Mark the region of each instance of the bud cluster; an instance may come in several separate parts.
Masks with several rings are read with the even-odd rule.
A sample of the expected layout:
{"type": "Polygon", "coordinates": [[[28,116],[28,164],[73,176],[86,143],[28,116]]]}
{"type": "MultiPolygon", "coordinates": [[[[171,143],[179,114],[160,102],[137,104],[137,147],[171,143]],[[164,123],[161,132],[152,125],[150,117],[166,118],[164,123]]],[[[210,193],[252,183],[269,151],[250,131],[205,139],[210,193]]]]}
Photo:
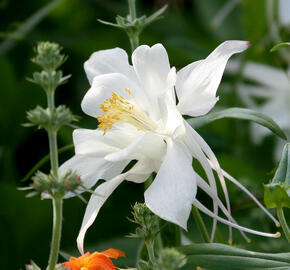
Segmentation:
{"type": "Polygon", "coordinates": [[[185,255],[177,251],[176,249],[172,248],[165,248],[159,252],[158,257],[155,262],[154,265],[153,269],[156,270],[176,270],[182,268],[186,263],[187,262],[186,257],[185,255]]]}
{"type": "Polygon", "coordinates": [[[52,71],[57,69],[67,60],[67,56],[61,54],[62,47],[59,44],[51,42],[40,42],[34,50],[36,54],[36,56],[32,58],[32,62],[40,66],[45,70],[48,71],[52,71]]]}
{"type": "Polygon", "coordinates": [[[142,239],[146,241],[153,241],[159,231],[159,218],[155,215],[148,209],[144,203],[134,203],[132,215],[133,213],[133,218],[132,222],[136,223],[138,226],[136,229],[135,233],[130,235],[130,237],[134,237],[142,239]]]}
{"type": "Polygon", "coordinates": [[[34,190],[27,194],[27,197],[30,197],[35,196],[41,194],[48,194],[52,196],[55,194],[58,194],[63,195],[68,192],[76,192],[76,191],[82,184],[80,177],[69,169],[64,174],[60,176],[56,179],[54,175],[52,174],[46,174],[38,170],[32,179],[33,181],[29,188],[34,190]]]}
{"type": "Polygon", "coordinates": [[[56,131],[63,126],[65,126],[69,125],[72,121],[77,121],[78,117],[72,114],[71,110],[64,105],[61,105],[56,108],[51,109],[47,108],[45,109],[38,105],[33,109],[27,112],[27,119],[31,122],[29,123],[24,124],[24,126],[38,126],[38,128],[44,128],[47,130],[56,131]]]}
{"type": "Polygon", "coordinates": [[[28,78],[29,81],[36,84],[41,85],[44,90],[50,92],[54,92],[57,87],[61,85],[66,83],[67,81],[71,76],[72,75],[68,75],[63,77],[63,75],[62,71],[48,70],[44,70],[40,72],[34,72],[33,74],[33,78],[28,78]]]}

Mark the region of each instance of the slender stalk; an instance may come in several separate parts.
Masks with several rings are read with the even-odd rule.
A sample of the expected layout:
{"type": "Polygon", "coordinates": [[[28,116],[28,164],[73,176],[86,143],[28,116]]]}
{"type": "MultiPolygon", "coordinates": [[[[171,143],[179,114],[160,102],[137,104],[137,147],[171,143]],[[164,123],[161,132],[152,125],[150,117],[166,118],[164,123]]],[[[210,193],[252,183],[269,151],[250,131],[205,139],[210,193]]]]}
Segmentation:
{"type": "Polygon", "coordinates": [[[132,53],[139,45],[139,34],[137,33],[133,33],[135,34],[131,34],[129,37],[131,47],[132,53]]]}
{"type": "MultiPolygon", "coordinates": [[[[139,34],[140,34],[138,30],[134,30],[136,31],[131,31],[127,33],[129,37],[132,53],[139,45],[139,34]]],[[[133,23],[136,19],[136,5],[135,0],[128,0],[129,12],[129,17],[131,22],[133,23]]]]}
{"type": "Polygon", "coordinates": [[[200,214],[198,209],[194,206],[192,208],[192,212],[194,216],[196,222],[198,226],[203,239],[205,243],[210,243],[210,238],[207,230],[203,220],[200,214]]]}
{"type": "Polygon", "coordinates": [[[151,263],[152,261],[152,264],[155,260],[154,249],[154,245],[153,241],[145,241],[145,244],[147,248],[149,259],[151,263]]]}
{"type": "Polygon", "coordinates": [[[283,230],[287,240],[288,240],[289,244],[290,242],[290,230],[285,219],[285,218],[284,214],[283,209],[282,207],[278,207],[277,210],[277,215],[283,230]]]}
{"type": "MultiPolygon", "coordinates": [[[[57,263],[60,245],[62,225],[63,207],[63,194],[56,193],[52,195],[53,209],[53,225],[51,245],[49,260],[48,266],[48,270],[54,270],[57,263]]],[[[58,182],[58,169],[59,165],[58,158],[57,133],[57,130],[52,129],[47,129],[49,142],[50,153],[51,169],[54,176],[58,182]]],[[[48,108],[51,114],[55,108],[54,97],[54,91],[47,91],[47,98],[48,108]]]]}
{"type": "Polygon", "coordinates": [[[59,165],[58,160],[58,155],[57,138],[57,132],[55,131],[49,131],[48,134],[49,141],[50,155],[51,168],[52,172],[56,179],[57,179],[58,175],[58,169],[59,165]]]}
{"type": "Polygon", "coordinates": [[[54,196],[52,200],[53,202],[53,225],[52,238],[50,254],[48,268],[48,270],[54,270],[58,260],[58,256],[59,252],[61,235],[62,225],[62,220],[63,204],[63,200],[62,196],[54,196]]]}
{"type": "Polygon", "coordinates": [[[134,21],[136,18],[136,7],[135,0],[128,0],[129,12],[130,17],[131,21],[134,21]]]}

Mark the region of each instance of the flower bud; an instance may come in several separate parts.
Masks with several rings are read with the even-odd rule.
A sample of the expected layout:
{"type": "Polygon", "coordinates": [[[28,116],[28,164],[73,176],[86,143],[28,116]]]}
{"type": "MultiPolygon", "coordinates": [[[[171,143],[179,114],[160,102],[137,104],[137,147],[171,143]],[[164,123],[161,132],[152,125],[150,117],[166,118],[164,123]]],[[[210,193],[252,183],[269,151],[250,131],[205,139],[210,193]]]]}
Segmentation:
{"type": "Polygon", "coordinates": [[[47,71],[51,71],[55,70],[60,66],[67,60],[67,56],[61,54],[62,47],[60,47],[57,43],[47,42],[40,42],[35,49],[36,55],[33,59],[32,57],[32,62],[40,66],[45,70],[47,71]]]}
{"type": "Polygon", "coordinates": [[[23,125],[25,126],[38,126],[38,128],[44,128],[48,130],[56,131],[63,126],[68,125],[73,121],[77,121],[79,119],[74,115],[73,115],[69,108],[63,105],[61,105],[51,110],[49,108],[45,109],[40,106],[38,106],[34,109],[27,112],[27,117],[30,122],[31,123],[27,123],[23,125]]]}
{"type": "Polygon", "coordinates": [[[140,238],[146,241],[150,240],[154,240],[154,239],[156,235],[159,231],[159,218],[155,215],[147,208],[145,204],[141,203],[136,203],[133,207],[133,213],[132,211],[133,217],[134,219],[131,221],[139,225],[136,229],[135,234],[132,234],[129,236],[133,237],[140,238]]]}
{"type": "Polygon", "coordinates": [[[176,270],[182,268],[186,263],[186,259],[185,255],[179,252],[173,248],[167,248],[160,251],[157,260],[155,261],[153,269],[156,270],[176,270]]]}

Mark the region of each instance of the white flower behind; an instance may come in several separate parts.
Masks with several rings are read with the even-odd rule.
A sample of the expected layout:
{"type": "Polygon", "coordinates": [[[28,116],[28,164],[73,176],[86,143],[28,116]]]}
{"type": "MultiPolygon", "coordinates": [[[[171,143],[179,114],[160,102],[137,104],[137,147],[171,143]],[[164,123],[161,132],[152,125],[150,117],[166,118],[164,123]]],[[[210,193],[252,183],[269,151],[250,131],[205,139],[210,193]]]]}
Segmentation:
{"type": "MultiPolygon", "coordinates": [[[[267,65],[252,62],[248,61],[244,66],[242,72],[242,77],[253,83],[249,83],[242,82],[238,84],[238,92],[245,105],[255,110],[270,116],[281,128],[289,138],[290,134],[290,69],[286,72],[280,69],[267,65]]],[[[260,143],[267,136],[272,133],[263,127],[253,123],[251,126],[251,132],[254,143],[260,143]]],[[[276,138],[276,142],[275,157],[277,161],[280,159],[282,150],[286,142],[280,138],[276,138]]],[[[228,64],[227,72],[232,73],[238,72],[240,63],[232,61],[228,64]]]]}
{"type": "MultiPolygon", "coordinates": [[[[240,41],[226,41],[216,48],[206,59],[195,62],[176,72],[175,68],[170,67],[167,52],[161,44],[157,44],[151,47],[143,45],[138,47],[133,53],[132,58],[133,65],[129,65],[127,53],[119,48],[95,52],[84,65],[91,87],[82,101],[82,108],[85,113],[98,119],[99,125],[97,130],[78,129],[74,131],[73,136],[75,148],[75,156],[61,167],[61,171],[71,167],[79,174],[87,188],[93,187],[100,178],[107,181],[97,187],[88,204],[79,235],[77,240],[79,249],[83,253],[83,242],[86,231],[95,219],[101,207],[106,200],[122,181],[126,180],[138,183],[145,182],[153,172],[157,173],[156,177],[145,193],[145,203],[153,213],[186,229],[187,221],[193,205],[214,218],[212,234],[213,239],[217,220],[225,223],[240,230],[274,237],[278,235],[257,232],[237,225],[231,215],[228,195],[224,179],[224,175],[244,189],[236,180],[222,171],[214,154],[210,148],[197,132],[189,126],[181,115],[188,115],[194,117],[204,115],[210,111],[218,100],[216,92],[229,57],[248,48],[248,42],[240,41]],[[213,199],[213,212],[208,209],[195,199],[198,185],[213,199]],[[220,181],[226,198],[226,208],[218,197],[216,184],[213,169],[217,172],[220,181]],[[205,171],[209,184],[196,173],[192,166],[193,158],[197,159],[205,171]],[[133,160],[137,160],[136,164],[129,170],[124,172],[125,167],[133,160]],[[218,207],[225,214],[228,220],[218,217],[218,207]]],[[[254,197],[247,191],[250,196],[254,197]]]]}

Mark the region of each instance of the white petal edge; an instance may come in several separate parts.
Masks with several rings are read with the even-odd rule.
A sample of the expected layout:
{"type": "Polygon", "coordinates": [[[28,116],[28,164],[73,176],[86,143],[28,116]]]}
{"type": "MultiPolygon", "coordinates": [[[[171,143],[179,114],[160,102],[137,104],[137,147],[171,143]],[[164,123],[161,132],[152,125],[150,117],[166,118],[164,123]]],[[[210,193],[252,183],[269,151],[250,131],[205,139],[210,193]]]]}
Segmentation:
{"type": "MultiPolygon", "coordinates": [[[[68,168],[75,172],[79,175],[84,186],[88,189],[92,187],[96,184],[99,179],[104,179],[108,180],[112,178],[121,173],[128,163],[128,161],[116,162],[110,162],[102,158],[97,157],[93,157],[86,155],[75,155],[70,159],[60,166],[59,173],[61,174],[65,173],[68,168]]],[[[81,187],[74,193],[66,193],[65,198],[73,197],[84,191],[81,187]]]]}
{"type": "Polygon", "coordinates": [[[167,141],[167,152],[163,162],[153,182],[145,192],[145,202],[148,208],[154,213],[163,219],[176,224],[187,230],[187,221],[192,208],[192,204],[195,199],[197,189],[195,173],[192,167],[192,157],[184,144],[179,142],[173,142],[170,138],[167,141]]]}
{"type": "Polygon", "coordinates": [[[242,52],[249,47],[249,42],[233,40],[231,41],[225,41],[214,50],[206,59],[193,64],[189,67],[186,67],[177,73],[177,82],[178,81],[176,89],[179,102],[178,106],[179,110],[182,114],[193,116],[199,116],[208,113],[219,99],[216,96],[217,89],[219,85],[226,65],[229,58],[234,54],[242,52]],[[180,75],[182,79],[178,78],[180,75]]]}
{"type": "Polygon", "coordinates": [[[129,64],[127,52],[120,48],[113,48],[115,49],[101,50],[93,53],[88,60],[84,64],[84,68],[88,79],[91,85],[94,78],[97,76],[110,73],[121,73],[132,80],[136,80],[136,76],[133,67],[129,64]]]}
{"type": "Polygon", "coordinates": [[[118,175],[114,179],[105,182],[99,186],[95,190],[95,194],[92,195],[87,206],[81,227],[79,234],[77,238],[77,245],[80,252],[82,255],[84,252],[84,239],[87,229],[92,225],[96,218],[101,208],[105,202],[108,198],[119,185],[126,179],[133,182],[140,183],[145,181],[151,173],[152,168],[148,162],[143,160],[136,163],[128,172],[118,175]]]}

